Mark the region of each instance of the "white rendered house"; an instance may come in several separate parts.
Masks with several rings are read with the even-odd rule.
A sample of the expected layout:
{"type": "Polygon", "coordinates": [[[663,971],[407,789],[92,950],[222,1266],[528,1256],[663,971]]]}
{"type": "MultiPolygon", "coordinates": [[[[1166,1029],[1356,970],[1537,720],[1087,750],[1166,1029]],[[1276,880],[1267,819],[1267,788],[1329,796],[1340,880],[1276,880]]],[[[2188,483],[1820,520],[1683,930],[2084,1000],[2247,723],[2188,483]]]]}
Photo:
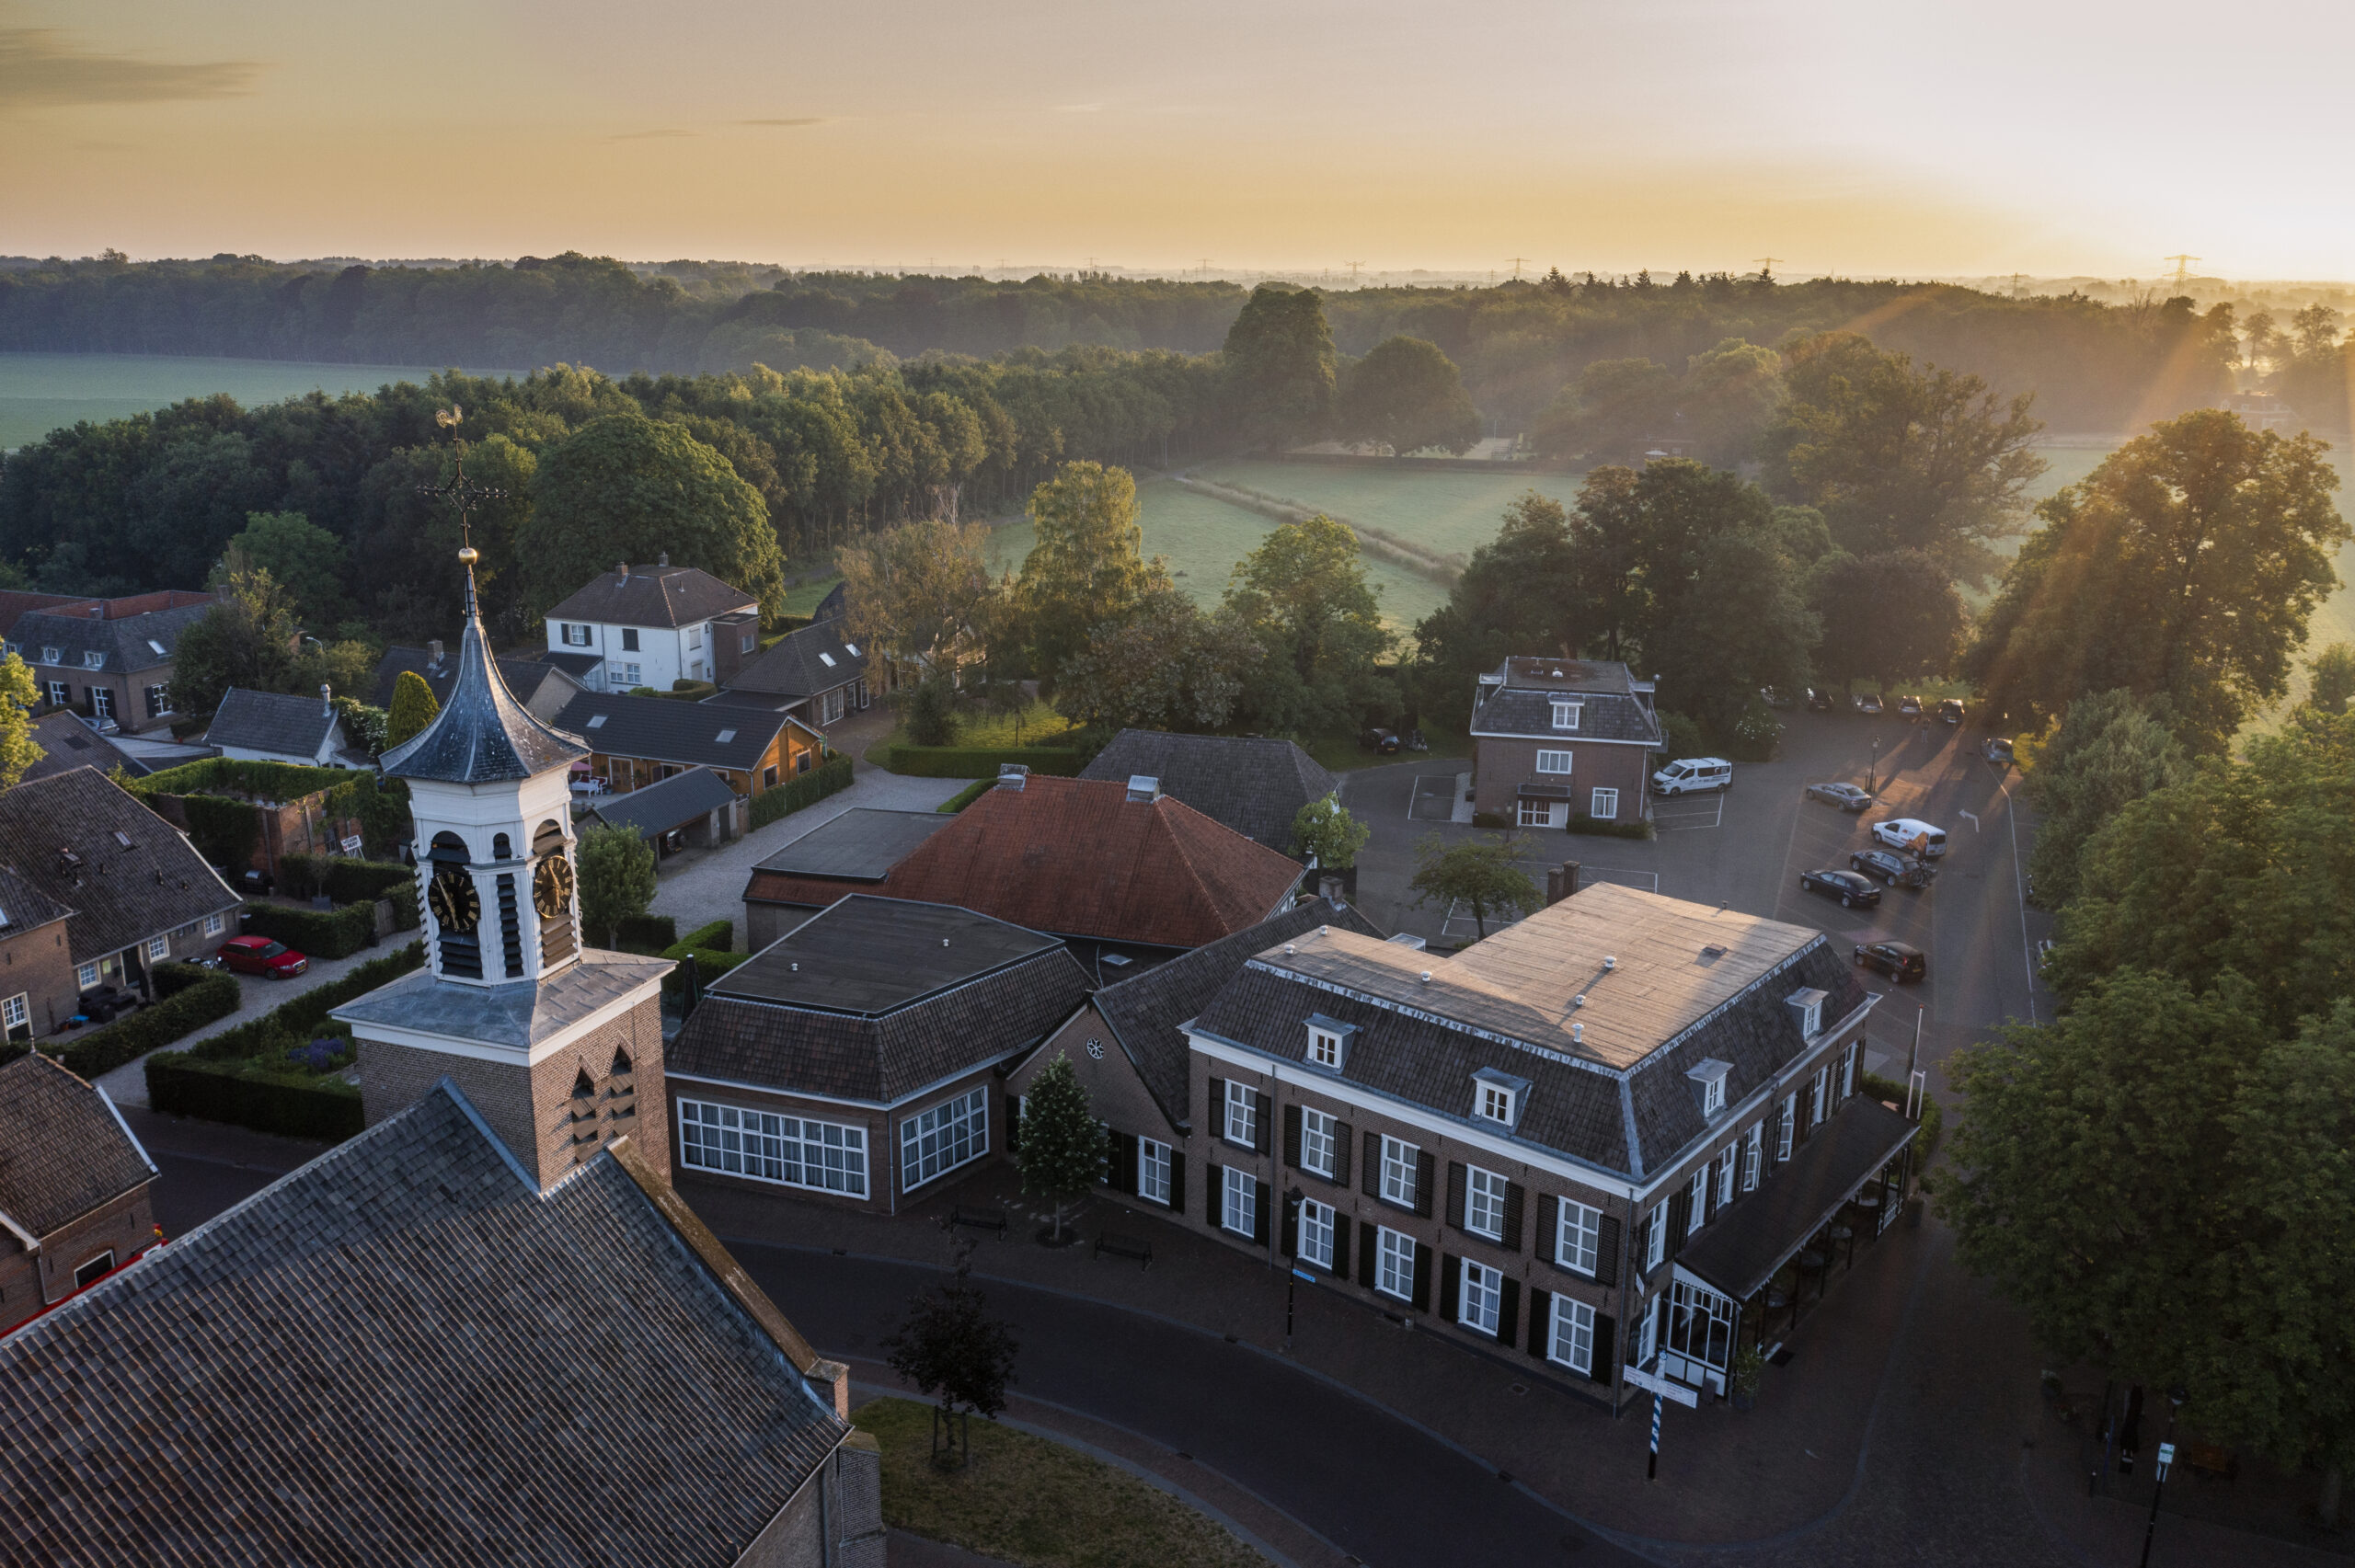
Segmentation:
{"type": "Polygon", "coordinates": [[[697,568],[669,566],[666,553],[653,565],[622,566],[599,577],[548,612],[546,624],[550,660],[591,690],[625,692],[643,686],[668,692],[679,681],[713,681],[732,671],[758,635],[758,606],[753,597],[697,568]]]}

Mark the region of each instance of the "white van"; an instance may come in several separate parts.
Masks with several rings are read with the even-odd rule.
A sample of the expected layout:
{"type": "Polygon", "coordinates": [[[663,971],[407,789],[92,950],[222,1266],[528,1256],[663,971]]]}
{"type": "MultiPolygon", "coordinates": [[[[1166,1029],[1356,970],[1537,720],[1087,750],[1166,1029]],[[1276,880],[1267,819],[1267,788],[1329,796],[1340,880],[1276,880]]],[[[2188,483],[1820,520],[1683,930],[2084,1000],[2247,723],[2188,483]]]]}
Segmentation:
{"type": "Polygon", "coordinates": [[[1656,792],[1663,795],[1674,795],[1694,791],[1729,789],[1732,780],[1732,764],[1726,760],[1714,758],[1680,759],[1667,764],[1651,775],[1656,792]]]}

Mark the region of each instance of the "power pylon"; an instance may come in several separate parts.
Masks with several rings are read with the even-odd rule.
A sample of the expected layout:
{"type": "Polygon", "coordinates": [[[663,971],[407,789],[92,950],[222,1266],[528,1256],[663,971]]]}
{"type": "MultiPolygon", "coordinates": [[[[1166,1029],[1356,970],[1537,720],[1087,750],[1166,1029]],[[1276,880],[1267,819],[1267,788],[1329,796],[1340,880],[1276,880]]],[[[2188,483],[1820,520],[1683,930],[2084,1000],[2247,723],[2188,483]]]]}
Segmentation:
{"type": "Polygon", "coordinates": [[[1198,270],[1205,278],[1212,265],[1212,258],[1204,258],[1198,259],[1198,270]]]}
{"type": "Polygon", "coordinates": [[[1753,258],[1760,267],[1762,277],[1771,277],[1773,267],[1787,258],[1753,258]]]}
{"type": "Polygon", "coordinates": [[[2200,257],[2180,254],[2163,258],[2177,264],[2173,280],[2178,290],[2188,282],[2188,266],[2204,258],[2200,257]]]}
{"type": "Polygon", "coordinates": [[[1530,264],[1531,258],[1515,257],[1505,259],[1513,267],[1512,279],[1517,281],[1521,276],[1521,270],[1523,266],[1530,264]]]}
{"type": "Polygon", "coordinates": [[[1350,279],[1352,287],[1357,285],[1360,270],[1365,263],[1353,260],[1343,263],[1350,269],[1350,279]]]}

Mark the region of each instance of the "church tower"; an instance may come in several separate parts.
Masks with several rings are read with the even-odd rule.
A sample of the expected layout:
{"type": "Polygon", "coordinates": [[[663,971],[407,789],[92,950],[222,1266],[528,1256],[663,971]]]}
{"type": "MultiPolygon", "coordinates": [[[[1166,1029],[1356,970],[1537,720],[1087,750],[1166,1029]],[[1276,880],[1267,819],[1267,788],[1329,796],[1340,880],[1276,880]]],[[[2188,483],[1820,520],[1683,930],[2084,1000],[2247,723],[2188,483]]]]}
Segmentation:
{"type": "Polygon", "coordinates": [[[383,773],[408,785],[427,965],[334,1011],[356,1036],[365,1120],[372,1125],[405,1108],[449,1075],[542,1187],[553,1185],[614,1139],[628,1133],[640,1157],[669,1175],[666,1094],[662,1077],[660,986],[671,962],[588,948],[580,936],[569,775],[590,748],[534,717],[503,685],[477,610],[471,546],[459,552],[466,574],[457,676],[448,702],[425,730],[383,755],[383,773]]]}

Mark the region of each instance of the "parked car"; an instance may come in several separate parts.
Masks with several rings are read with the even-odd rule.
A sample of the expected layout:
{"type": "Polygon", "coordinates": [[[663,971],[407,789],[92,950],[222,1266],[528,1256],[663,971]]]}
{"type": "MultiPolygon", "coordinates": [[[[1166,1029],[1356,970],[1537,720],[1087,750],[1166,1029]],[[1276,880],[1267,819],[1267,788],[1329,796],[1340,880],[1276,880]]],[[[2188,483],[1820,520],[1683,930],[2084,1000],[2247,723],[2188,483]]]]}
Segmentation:
{"type": "Polygon", "coordinates": [[[1938,715],[1943,722],[1951,726],[1960,726],[1965,716],[1965,706],[1961,700],[1957,698],[1946,698],[1939,703],[1938,715]]]}
{"type": "Polygon", "coordinates": [[[241,935],[224,943],[219,952],[226,967],[236,972],[262,975],[272,979],[291,979],[304,972],[308,965],[307,956],[269,938],[254,935],[241,935]]]}
{"type": "Polygon", "coordinates": [[[2007,765],[2015,761],[2015,747],[2012,738],[2000,737],[1990,737],[1983,742],[1982,750],[1983,758],[1990,762],[2007,765]]]}
{"type": "Polygon", "coordinates": [[[1891,941],[1878,941],[1855,946],[1855,958],[1857,965],[1878,970],[1898,984],[1921,980],[1926,977],[1926,957],[1920,950],[1906,943],[1891,941]]]}
{"type": "Polygon", "coordinates": [[[1794,699],[1774,687],[1769,686],[1759,689],[1759,696],[1770,709],[1787,709],[1795,706],[1794,699]]]}
{"type": "Polygon", "coordinates": [[[1806,695],[1806,705],[1810,711],[1822,712],[1832,711],[1835,705],[1834,698],[1830,692],[1821,689],[1809,687],[1806,695]]]}
{"type": "Polygon", "coordinates": [[[1924,709],[1924,701],[1918,694],[1904,694],[1898,698],[1897,710],[1901,716],[1912,718],[1920,718],[1924,709]]]}
{"type": "Polygon", "coordinates": [[[1720,758],[1678,759],[1666,764],[1652,775],[1656,791],[1662,795],[1674,795],[1699,790],[1729,789],[1732,782],[1732,763],[1720,758]]]}
{"type": "Polygon", "coordinates": [[[1395,754],[1402,749],[1402,741],[1395,730],[1380,727],[1373,727],[1366,731],[1362,742],[1365,748],[1380,754],[1395,754]]]}
{"type": "Polygon", "coordinates": [[[1885,850],[1869,849],[1851,853],[1850,867],[1890,886],[1901,886],[1916,889],[1927,886],[1936,875],[1936,868],[1925,863],[1909,860],[1885,850]]]}
{"type": "Polygon", "coordinates": [[[1833,805],[1850,812],[1862,812],[1873,804],[1874,796],[1858,786],[1844,782],[1813,783],[1806,786],[1805,794],[1808,797],[1833,805]]]}
{"type": "Polygon", "coordinates": [[[1855,695],[1852,700],[1855,712],[1867,716],[1879,716],[1883,711],[1882,700],[1878,694],[1867,692],[1855,695]]]}
{"type": "Polygon", "coordinates": [[[1852,871],[1821,868],[1803,871],[1799,880],[1802,890],[1838,899],[1844,908],[1858,906],[1874,907],[1881,901],[1881,890],[1863,876],[1852,871]]]}
{"type": "Polygon", "coordinates": [[[233,887],[247,898],[267,898],[274,892],[274,878],[267,872],[257,869],[247,869],[237,877],[230,879],[233,887]]]}
{"type": "Polygon", "coordinates": [[[1872,824],[1870,833],[1876,842],[1896,850],[1914,852],[1930,858],[1941,857],[1947,850],[1947,836],[1944,830],[1919,819],[1899,817],[1872,824]]]}

